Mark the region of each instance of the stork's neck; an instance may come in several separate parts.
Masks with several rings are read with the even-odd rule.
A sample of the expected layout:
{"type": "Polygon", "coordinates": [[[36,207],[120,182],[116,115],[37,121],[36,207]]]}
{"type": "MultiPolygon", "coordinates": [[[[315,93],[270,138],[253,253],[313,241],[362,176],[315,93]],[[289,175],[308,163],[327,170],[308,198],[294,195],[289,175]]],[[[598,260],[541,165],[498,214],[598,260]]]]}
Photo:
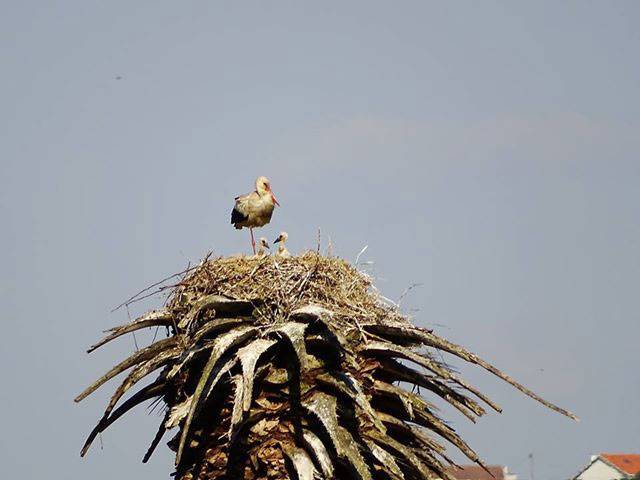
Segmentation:
{"type": "Polygon", "coordinates": [[[272,208],[275,207],[275,206],[272,195],[267,191],[262,191],[262,192],[257,190],[256,192],[258,195],[260,203],[264,205],[267,205],[272,208]]]}

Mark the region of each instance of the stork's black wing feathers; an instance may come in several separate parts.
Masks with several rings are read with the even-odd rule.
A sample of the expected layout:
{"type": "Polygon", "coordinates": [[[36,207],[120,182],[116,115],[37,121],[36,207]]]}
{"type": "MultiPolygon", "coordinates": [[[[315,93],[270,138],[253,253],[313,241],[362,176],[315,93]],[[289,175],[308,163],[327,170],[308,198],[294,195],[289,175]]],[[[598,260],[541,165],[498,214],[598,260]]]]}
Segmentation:
{"type": "Polygon", "coordinates": [[[242,213],[234,207],[234,208],[231,213],[231,223],[235,225],[244,221],[248,218],[245,214],[242,213]]]}

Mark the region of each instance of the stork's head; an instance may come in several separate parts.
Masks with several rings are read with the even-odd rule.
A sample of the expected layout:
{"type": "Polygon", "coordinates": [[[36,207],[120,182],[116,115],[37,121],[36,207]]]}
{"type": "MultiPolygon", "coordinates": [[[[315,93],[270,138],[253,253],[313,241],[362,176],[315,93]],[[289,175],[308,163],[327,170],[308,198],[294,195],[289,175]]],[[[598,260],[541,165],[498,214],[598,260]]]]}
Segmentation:
{"type": "Polygon", "coordinates": [[[288,238],[288,234],[285,232],[281,232],[277,238],[274,242],[274,243],[278,243],[281,242],[284,244],[288,238]]]}
{"type": "Polygon", "coordinates": [[[261,195],[259,196],[269,195],[272,200],[274,204],[279,206],[279,204],[276,199],[276,198],[271,189],[271,185],[269,179],[263,176],[259,176],[256,181],[256,191],[261,195]]]}
{"type": "Polygon", "coordinates": [[[267,249],[270,249],[270,247],[266,238],[265,237],[261,237],[259,240],[260,246],[267,249]]]}

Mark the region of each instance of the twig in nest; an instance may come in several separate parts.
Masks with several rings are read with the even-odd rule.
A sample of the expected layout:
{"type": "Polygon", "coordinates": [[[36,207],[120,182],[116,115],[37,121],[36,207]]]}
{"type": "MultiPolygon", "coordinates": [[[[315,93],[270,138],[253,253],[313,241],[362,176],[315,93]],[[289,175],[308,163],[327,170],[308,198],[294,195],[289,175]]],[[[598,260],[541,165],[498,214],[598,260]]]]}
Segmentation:
{"type": "Polygon", "coordinates": [[[124,306],[132,303],[135,301],[140,300],[147,297],[159,292],[163,290],[162,288],[157,292],[155,292],[150,295],[145,296],[141,298],[138,298],[140,295],[146,292],[155,287],[160,285],[169,280],[173,278],[187,273],[198,268],[199,265],[196,266],[187,268],[187,269],[177,273],[171,275],[153,284],[140,291],[134,295],[111,310],[112,313],[124,306]]]}
{"type": "MultiPolygon", "coordinates": [[[[139,345],[138,347],[137,339],[135,333],[135,331],[130,332],[132,333],[135,349],[137,352],[139,349],[139,345]]],[[[129,305],[126,305],[127,314],[130,324],[132,321],[132,320],[128,306],[129,305]]],[[[155,337],[154,340],[155,342],[155,337]]]]}
{"type": "Polygon", "coordinates": [[[330,236],[328,236],[328,243],[326,251],[326,255],[329,257],[332,257],[333,255],[333,245],[332,240],[330,236]]]}
{"type": "Polygon", "coordinates": [[[406,288],[398,299],[397,301],[397,305],[400,306],[401,302],[406,295],[413,289],[416,287],[421,286],[424,284],[422,283],[413,283],[408,287],[406,288]]]}
{"type": "Polygon", "coordinates": [[[359,262],[359,260],[362,254],[368,249],[368,245],[365,245],[361,250],[356,257],[355,264],[357,266],[359,262]]]}

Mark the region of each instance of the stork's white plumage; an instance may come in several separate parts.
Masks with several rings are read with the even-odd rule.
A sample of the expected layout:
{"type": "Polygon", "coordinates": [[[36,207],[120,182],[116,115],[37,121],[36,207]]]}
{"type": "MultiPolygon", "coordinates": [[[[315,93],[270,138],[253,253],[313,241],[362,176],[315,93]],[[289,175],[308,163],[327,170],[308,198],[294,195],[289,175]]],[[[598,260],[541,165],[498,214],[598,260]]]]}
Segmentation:
{"type": "Polygon", "coordinates": [[[245,227],[249,228],[251,233],[251,241],[254,255],[256,254],[255,241],[253,234],[253,228],[262,227],[270,222],[275,205],[279,205],[271,189],[270,182],[266,177],[262,176],[257,178],[255,186],[255,191],[235,198],[235,204],[231,216],[231,222],[237,230],[245,227]]]}
{"type": "Polygon", "coordinates": [[[285,232],[281,232],[280,234],[274,242],[274,243],[280,243],[277,251],[275,255],[281,258],[288,258],[291,256],[290,252],[286,248],[285,244],[288,238],[288,234],[285,232]]]}
{"type": "Polygon", "coordinates": [[[257,254],[259,256],[263,256],[267,255],[267,249],[271,249],[266,238],[262,236],[259,240],[258,245],[259,243],[257,254]]]}

